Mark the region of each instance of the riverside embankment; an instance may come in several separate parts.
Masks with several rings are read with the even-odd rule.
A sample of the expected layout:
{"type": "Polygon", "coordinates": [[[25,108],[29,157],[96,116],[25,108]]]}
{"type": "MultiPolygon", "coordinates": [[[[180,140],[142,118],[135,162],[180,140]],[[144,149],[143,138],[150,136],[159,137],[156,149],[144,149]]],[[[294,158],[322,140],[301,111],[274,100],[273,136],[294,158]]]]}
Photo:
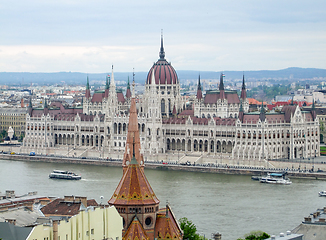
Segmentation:
{"type": "MultiPolygon", "coordinates": [[[[184,165],[178,164],[174,162],[145,162],[145,168],[152,169],[164,170],[183,171],[195,172],[218,173],[224,174],[247,175],[262,175],[267,172],[282,172],[286,171],[290,177],[295,178],[326,179],[326,172],[318,172],[304,171],[296,169],[288,168],[267,168],[257,167],[239,166],[219,165],[221,164],[213,165],[206,164],[188,165],[184,165]]],[[[49,156],[41,155],[31,156],[24,154],[0,154],[0,160],[25,161],[40,162],[61,163],[78,164],[91,165],[106,166],[117,167],[121,167],[122,161],[118,159],[110,159],[88,158],[81,158],[54,156],[49,156]]]]}

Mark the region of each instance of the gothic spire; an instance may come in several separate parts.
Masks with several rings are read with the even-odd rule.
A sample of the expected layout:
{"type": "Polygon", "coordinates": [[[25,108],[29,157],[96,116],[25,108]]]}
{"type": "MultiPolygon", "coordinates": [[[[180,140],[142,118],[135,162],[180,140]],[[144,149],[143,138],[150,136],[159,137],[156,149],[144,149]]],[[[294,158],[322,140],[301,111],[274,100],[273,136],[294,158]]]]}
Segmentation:
{"type": "Polygon", "coordinates": [[[47,102],[45,97],[44,99],[44,108],[48,108],[47,102]]]}
{"type": "Polygon", "coordinates": [[[31,100],[29,102],[29,106],[27,107],[32,108],[32,95],[29,100],[31,100]]]}
{"type": "Polygon", "coordinates": [[[197,99],[202,99],[202,90],[200,80],[200,74],[198,80],[197,95],[197,99]]]}
{"type": "Polygon", "coordinates": [[[161,45],[159,54],[160,60],[164,60],[165,58],[165,54],[163,44],[163,29],[161,32],[161,45]]]}
{"type": "Polygon", "coordinates": [[[224,87],[223,78],[226,76],[222,73],[221,72],[220,79],[219,89],[220,91],[220,99],[226,99],[225,93],[224,91],[224,87]]]}
{"type": "Polygon", "coordinates": [[[129,79],[129,75],[128,77],[128,81],[126,93],[126,98],[130,98],[131,97],[130,84],[129,79]]]}
{"type": "Polygon", "coordinates": [[[244,114],[244,112],[242,102],[242,98],[240,101],[239,117],[239,118],[241,122],[243,122],[244,114]]]}
{"type": "Polygon", "coordinates": [[[263,100],[262,103],[260,111],[260,116],[259,117],[262,122],[265,121],[266,118],[264,105],[263,104],[263,100]]]}
{"type": "Polygon", "coordinates": [[[316,118],[316,113],[315,104],[315,100],[313,98],[313,100],[312,108],[311,113],[314,121],[316,118]]]}
{"type": "Polygon", "coordinates": [[[108,81],[109,77],[110,76],[106,75],[106,85],[105,89],[109,89],[109,82],[108,81]]]}
{"type": "Polygon", "coordinates": [[[224,86],[223,79],[225,75],[222,73],[221,72],[220,79],[219,90],[224,90],[224,86]]]}
{"type": "Polygon", "coordinates": [[[87,75],[87,80],[86,91],[85,96],[86,98],[90,98],[91,97],[90,93],[89,78],[87,75]]]}
{"type": "Polygon", "coordinates": [[[241,94],[240,98],[244,100],[245,98],[246,100],[246,91],[245,82],[244,75],[243,73],[243,78],[242,87],[241,94]]]}

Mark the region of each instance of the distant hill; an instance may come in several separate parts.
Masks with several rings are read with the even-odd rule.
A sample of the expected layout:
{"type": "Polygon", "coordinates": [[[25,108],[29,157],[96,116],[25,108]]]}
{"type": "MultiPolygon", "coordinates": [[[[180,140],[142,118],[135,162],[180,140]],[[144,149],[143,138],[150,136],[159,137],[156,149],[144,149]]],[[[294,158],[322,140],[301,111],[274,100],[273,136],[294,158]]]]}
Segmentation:
{"type": "MultiPolygon", "coordinates": [[[[82,85],[86,84],[87,75],[91,81],[105,81],[105,77],[107,73],[90,74],[77,72],[67,72],[45,73],[15,72],[0,72],[0,85],[29,85],[32,83],[36,83],[40,85],[65,84],[71,85],[74,84],[82,85]]],[[[299,68],[293,67],[280,70],[271,70],[249,71],[244,72],[246,79],[258,80],[269,79],[290,79],[297,80],[301,79],[326,78],[326,69],[306,68],[299,68]]],[[[185,80],[194,80],[198,79],[198,74],[200,73],[202,79],[219,79],[220,72],[208,71],[198,71],[180,70],[176,72],[181,82],[185,80]]],[[[120,72],[115,72],[114,75],[116,81],[123,81],[127,82],[129,76],[131,83],[132,81],[132,73],[120,72]]],[[[224,73],[227,79],[241,79],[243,72],[241,71],[225,71],[224,73]]],[[[135,81],[142,84],[146,82],[147,72],[135,72],[135,81]]]]}

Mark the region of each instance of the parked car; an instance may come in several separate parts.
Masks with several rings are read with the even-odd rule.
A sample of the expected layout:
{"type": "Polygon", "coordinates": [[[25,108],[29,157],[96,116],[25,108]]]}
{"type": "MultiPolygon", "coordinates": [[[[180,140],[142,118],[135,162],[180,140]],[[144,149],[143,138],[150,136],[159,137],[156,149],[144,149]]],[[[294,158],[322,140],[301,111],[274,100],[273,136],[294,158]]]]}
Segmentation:
{"type": "Polygon", "coordinates": [[[35,156],[35,152],[30,152],[29,156],[35,156]]]}

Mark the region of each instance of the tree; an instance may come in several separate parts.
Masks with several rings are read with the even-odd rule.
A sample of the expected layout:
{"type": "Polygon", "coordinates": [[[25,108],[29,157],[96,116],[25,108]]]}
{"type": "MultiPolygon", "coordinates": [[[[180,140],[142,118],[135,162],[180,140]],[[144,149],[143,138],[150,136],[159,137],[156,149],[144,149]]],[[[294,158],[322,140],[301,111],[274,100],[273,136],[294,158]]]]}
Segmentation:
{"type": "Polygon", "coordinates": [[[199,235],[197,234],[197,230],[196,225],[189,220],[185,217],[179,219],[180,226],[184,233],[183,238],[183,239],[194,240],[199,240],[199,235]]]}
{"type": "Polygon", "coordinates": [[[326,129],[325,128],[323,121],[320,120],[319,122],[320,126],[319,124],[320,128],[321,133],[322,132],[326,129]]]}
{"type": "Polygon", "coordinates": [[[0,134],[1,138],[2,139],[6,137],[7,136],[7,132],[4,130],[2,130],[0,134]]]}
{"type": "Polygon", "coordinates": [[[262,240],[266,239],[270,237],[271,236],[266,233],[261,231],[254,231],[250,232],[251,233],[245,235],[245,239],[242,239],[240,238],[236,240],[262,240]]]}

